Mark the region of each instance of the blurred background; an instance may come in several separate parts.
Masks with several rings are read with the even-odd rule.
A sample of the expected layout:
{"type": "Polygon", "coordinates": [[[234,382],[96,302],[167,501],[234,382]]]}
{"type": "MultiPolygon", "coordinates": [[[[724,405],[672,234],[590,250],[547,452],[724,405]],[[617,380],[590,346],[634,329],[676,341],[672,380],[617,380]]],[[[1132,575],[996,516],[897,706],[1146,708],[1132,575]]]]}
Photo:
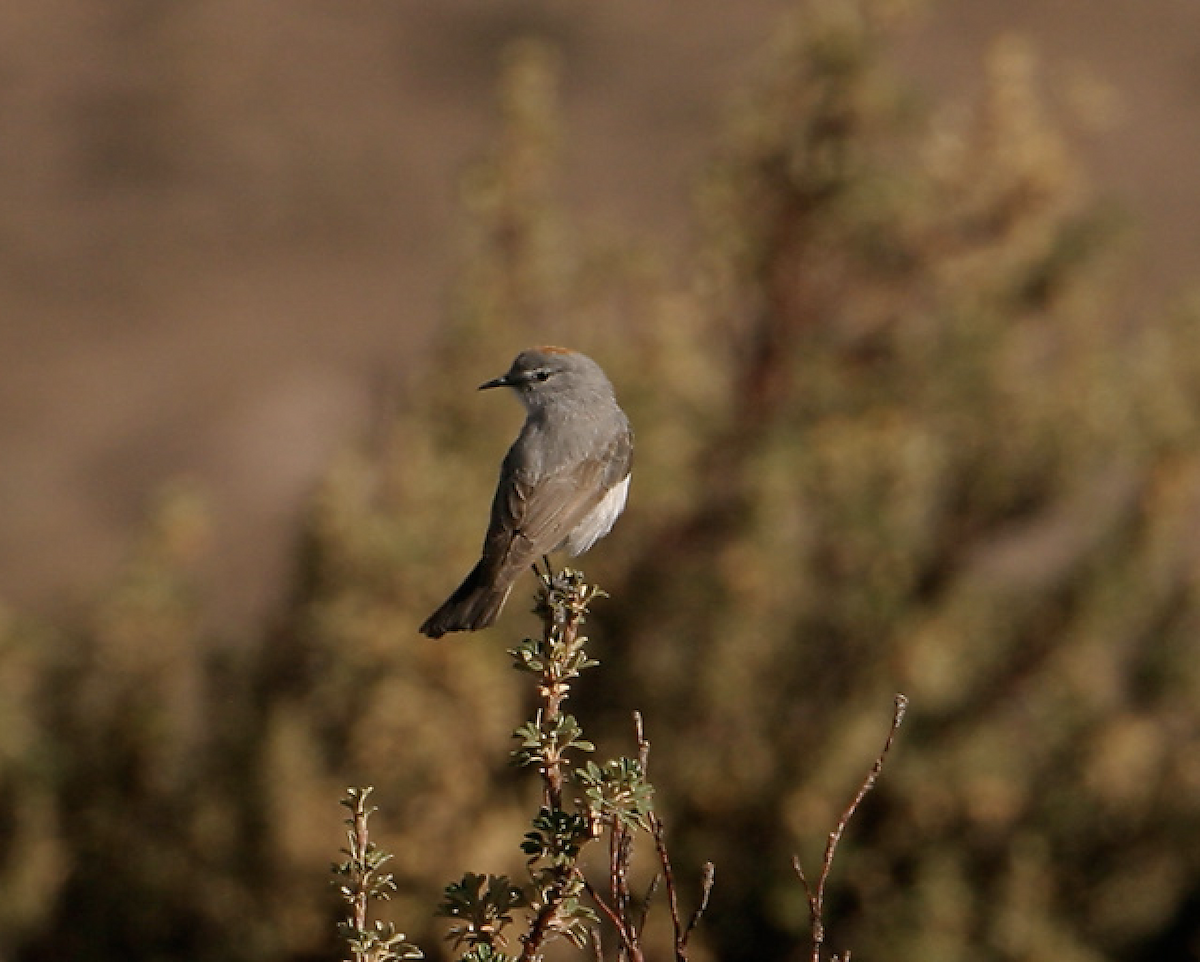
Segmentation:
{"type": "Polygon", "coordinates": [[[639,434],[630,512],[583,566],[612,594],[593,619],[602,669],[575,709],[605,752],[629,751],[629,711],[641,708],[655,744],[653,772],[682,873],[714,858],[719,880],[698,958],[805,958],[806,911],[789,860],[799,850],[810,864],[883,739],[895,690],[913,705],[890,769],[847,840],[831,896],[832,945],[869,959],[1200,959],[1200,319],[1193,296],[1200,228],[1200,8],[1186,0],[911,3],[834,0],[668,4],[539,2],[114,2],[103,6],[13,0],[0,11],[0,451],[0,959],[299,959],[336,957],[327,869],[341,842],[338,800],[347,784],[372,783],[402,887],[392,915],[437,958],[436,894],[465,870],[521,872],[516,846],[534,795],[504,764],[525,703],[502,649],[532,628],[517,597],[494,633],[430,646],[414,630],[474,560],[498,460],[521,419],[516,406],[472,393],[529,343],[563,342],[592,352],[610,373],[639,434]]]}

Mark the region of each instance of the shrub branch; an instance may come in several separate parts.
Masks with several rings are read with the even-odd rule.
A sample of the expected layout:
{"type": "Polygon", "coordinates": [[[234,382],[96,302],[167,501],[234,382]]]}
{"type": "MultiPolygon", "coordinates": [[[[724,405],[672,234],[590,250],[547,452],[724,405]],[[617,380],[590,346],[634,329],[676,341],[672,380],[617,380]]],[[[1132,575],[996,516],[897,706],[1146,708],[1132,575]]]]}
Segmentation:
{"type": "MultiPolygon", "coordinates": [[[[905,716],[908,704],[907,696],[897,693],[894,698],[894,706],[891,724],[883,747],[863,782],[849,804],[843,811],[833,831],[828,835],[820,872],[814,885],[810,882],[803,869],[798,855],[793,856],[792,865],[805,891],[809,908],[811,931],[811,962],[820,962],[825,940],[824,911],[825,888],[830,874],[838,845],[849,823],[863,799],[871,791],[882,772],[885,761],[905,716]]],[[[850,951],[840,958],[840,962],[850,962],[850,951]]],[[[839,957],[834,955],[834,962],[839,962],[839,957]]]]}

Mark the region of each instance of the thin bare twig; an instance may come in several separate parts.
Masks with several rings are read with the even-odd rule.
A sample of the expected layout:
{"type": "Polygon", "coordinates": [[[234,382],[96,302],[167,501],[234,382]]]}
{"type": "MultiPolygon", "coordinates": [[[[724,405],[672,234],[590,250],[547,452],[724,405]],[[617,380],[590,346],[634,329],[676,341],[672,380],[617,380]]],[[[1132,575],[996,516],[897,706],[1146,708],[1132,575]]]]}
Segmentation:
{"type": "Polygon", "coordinates": [[[700,899],[684,930],[682,938],[682,948],[686,949],[689,936],[696,926],[707,909],[715,881],[715,863],[706,860],[702,869],[700,899]]]}
{"type": "MultiPolygon", "coordinates": [[[[894,707],[891,725],[883,747],[868,774],[850,803],[842,813],[836,826],[827,838],[821,870],[814,888],[805,874],[798,856],[793,856],[793,867],[804,889],[809,907],[812,935],[811,962],[821,962],[821,954],[825,939],[824,917],[824,895],[837,847],[849,823],[863,799],[871,791],[882,772],[885,761],[904,718],[908,704],[907,697],[899,693],[894,696],[894,707]]],[[[841,958],[841,962],[851,962],[848,950],[841,958]]]]}
{"type": "Polygon", "coordinates": [[[643,719],[640,711],[635,710],[632,714],[635,731],[635,738],[639,751],[638,759],[643,775],[648,777],[648,766],[650,747],[650,741],[645,737],[643,719]]]}
{"type": "Polygon", "coordinates": [[[652,813],[650,817],[653,838],[660,861],[674,932],[674,951],[676,962],[687,962],[687,948],[690,935],[707,909],[715,879],[715,865],[711,861],[704,864],[701,882],[700,899],[697,907],[685,924],[680,917],[677,891],[671,864],[665,840],[665,829],[661,819],[652,813]]]}
{"type": "Polygon", "coordinates": [[[582,873],[576,870],[577,876],[582,882],[589,895],[613,925],[621,940],[623,948],[633,962],[643,962],[644,956],[639,943],[636,932],[632,930],[624,918],[601,895],[582,873]]]}
{"type": "Polygon", "coordinates": [[[635,927],[639,937],[644,933],[650,909],[659,886],[662,881],[662,873],[656,873],[652,878],[642,902],[638,920],[635,927]]]}

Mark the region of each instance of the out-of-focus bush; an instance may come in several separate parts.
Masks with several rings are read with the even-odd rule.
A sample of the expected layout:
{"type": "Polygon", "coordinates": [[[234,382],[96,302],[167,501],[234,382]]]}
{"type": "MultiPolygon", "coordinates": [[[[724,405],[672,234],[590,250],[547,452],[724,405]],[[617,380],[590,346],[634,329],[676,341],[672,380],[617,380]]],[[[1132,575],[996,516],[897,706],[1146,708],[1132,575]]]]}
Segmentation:
{"type": "Polygon", "coordinates": [[[465,868],[519,874],[512,838],[529,800],[504,766],[521,697],[503,651],[524,630],[519,591],[496,630],[431,644],[414,628],[473,562],[500,457],[521,412],[471,389],[529,343],[561,341],[594,354],[610,373],[639,435],[630,511],[585,567],[610,593],[591,626],[603,666],[575,706],[593,734],[627,741],[629,711],[641,709],[654,745],[654,779],[681,873],[712,857],[718,872],[702,950],[721,960],[797,957],[807,916],[789,856],[818,846],[873,755],[893,690],[911,697],[910,719],[887,774],[842,847],[830,904],[833,944],[886,960],[1182,958],[1199,935],[1189,910],[1200,897],[1200,815],[1200,341],[1195,310],[1131,319],[1119,308],[1111,230],[1041,98],[1030,54],[1014,42],[996,48],[983,98],[973,109],[924,117],[886,68],[884,7],[866,0],[806,3],[733,115],[726,145],[699,195],[703,241],[677,271],[630,245],[591,246],[555,199],[554,55],[537,45],[515,48],[502,82],[503,133],[492,156],[465,181],[472,254],[437,348],[413,367],[388,430],[332,464],[298,540],[294,590],[269,633],[236,645],[208,634],[186,570],[203,537],[203,513],[187,494],[171,498],[124,577],[77,628],[50,633],[9,616],[0,626],[1,955],[29,959],[270,959],[332,957],[334,904],[325,876],[340,840],[337,801],[347,784],[375,784],[400,890],[393,910],[403,929],[436,952],[435,893],[465,868]]]}

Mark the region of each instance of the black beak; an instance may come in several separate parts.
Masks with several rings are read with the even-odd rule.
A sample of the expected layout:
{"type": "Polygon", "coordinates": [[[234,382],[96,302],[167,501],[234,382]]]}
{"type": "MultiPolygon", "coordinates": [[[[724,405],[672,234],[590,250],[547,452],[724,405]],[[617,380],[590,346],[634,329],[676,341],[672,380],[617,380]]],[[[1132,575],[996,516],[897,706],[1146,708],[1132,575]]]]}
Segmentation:
{"type": "Polygon", "coordinates": [[[512,381],[507,373],[501,376],[488,381],[480,385],[478,390],[483,390],[512,385],[512,381]]]}

